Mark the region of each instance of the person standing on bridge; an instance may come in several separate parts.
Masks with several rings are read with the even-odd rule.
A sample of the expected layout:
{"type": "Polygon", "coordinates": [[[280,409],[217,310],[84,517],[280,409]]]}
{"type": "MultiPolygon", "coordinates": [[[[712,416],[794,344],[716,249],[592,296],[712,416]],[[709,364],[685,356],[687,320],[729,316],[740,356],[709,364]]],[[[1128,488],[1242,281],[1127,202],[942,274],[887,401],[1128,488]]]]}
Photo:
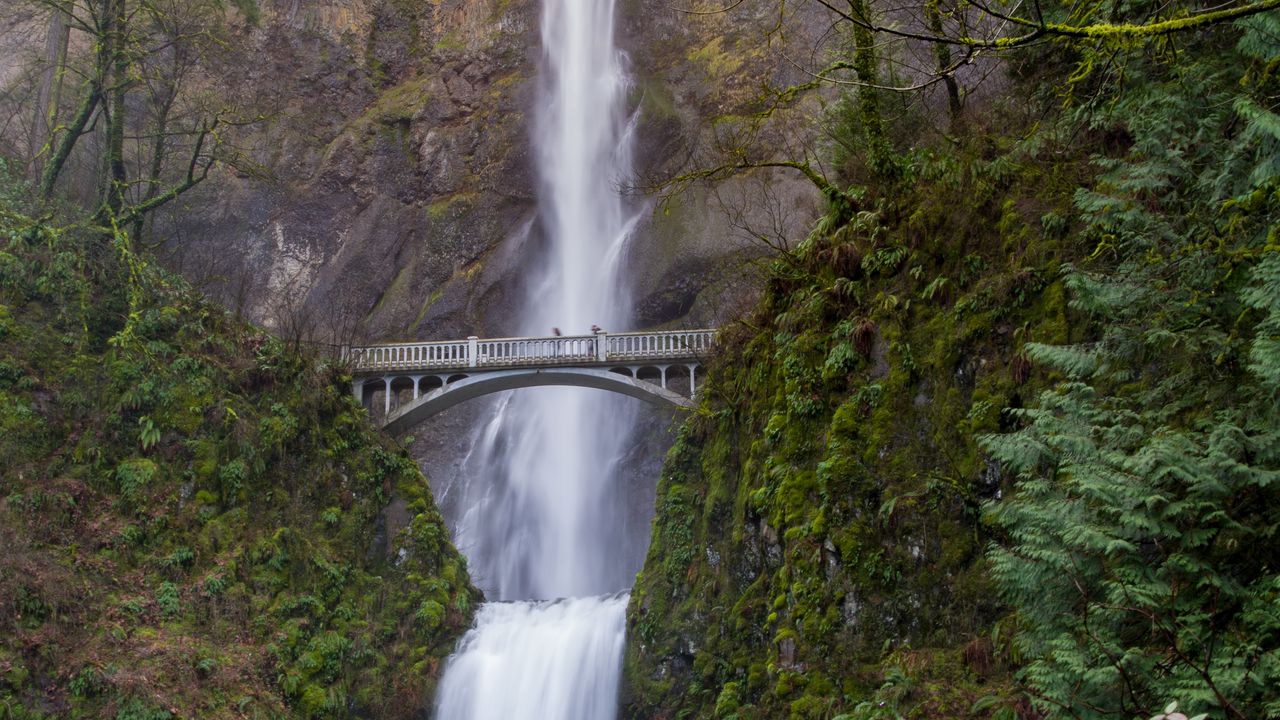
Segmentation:
{"type": "Polygon", "coordinates": [[[591,331],[594,335],[603,332],[602,328],[594,323],[591,327],[591,331]]]}

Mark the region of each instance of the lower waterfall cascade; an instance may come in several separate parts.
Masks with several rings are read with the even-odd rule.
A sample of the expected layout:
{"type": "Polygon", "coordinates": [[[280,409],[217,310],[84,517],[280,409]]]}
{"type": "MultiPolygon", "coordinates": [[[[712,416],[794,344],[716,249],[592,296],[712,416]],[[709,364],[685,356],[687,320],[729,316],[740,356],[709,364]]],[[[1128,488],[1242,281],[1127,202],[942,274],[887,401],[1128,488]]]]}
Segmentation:
{"type": "Polygon", "coordinates": [[[463,640],[438,693],[442,716],[479,720],[542,720],[546,718],[607,718],[615,716],[619,676],[618,663],[624,646],[626,594],[537,602],[532,601],[488,603],[479,610],[476,627],[463,640]]]}

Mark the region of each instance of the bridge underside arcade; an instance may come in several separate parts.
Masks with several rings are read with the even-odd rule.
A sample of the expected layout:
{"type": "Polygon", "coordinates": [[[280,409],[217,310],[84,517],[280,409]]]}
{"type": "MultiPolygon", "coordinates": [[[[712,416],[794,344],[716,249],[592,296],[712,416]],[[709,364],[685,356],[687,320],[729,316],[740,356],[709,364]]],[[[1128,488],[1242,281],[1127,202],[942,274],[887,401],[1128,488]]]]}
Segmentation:
{"type": "Polygon", "coordinates": [[[413,409],[416,422],[468,399],[505,390],[552,385],[589,387],[627,395],[656,404],[677,407],[691,407],[691,400],[705,372],[700,365],[693,363],[632,365],[605,368],[527,368],[471,372],[417,373],[357,378],[353,384],[354,394],[379,425],[387,425],[413,409]]]}

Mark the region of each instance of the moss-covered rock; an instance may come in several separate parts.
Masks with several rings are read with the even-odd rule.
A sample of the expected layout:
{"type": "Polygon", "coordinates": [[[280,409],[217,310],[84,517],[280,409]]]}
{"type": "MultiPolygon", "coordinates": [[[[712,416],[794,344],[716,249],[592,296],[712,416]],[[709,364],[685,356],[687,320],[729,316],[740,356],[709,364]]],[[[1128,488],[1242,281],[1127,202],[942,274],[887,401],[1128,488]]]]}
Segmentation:
{"type": "Polygon", "coordinates": [[[0,212],[0,451],[0,544],[0,717],[415,717],[427,705],[441,665],[481,599],[448,537],[421,472],[406,453],[374,430],[350,395],[350,377],[231,317],[128,251],[93,234],[44,227],[3,208],[0,212]],[[402,522],[384,518],[394,498],[402,522]]]}
{"type": "Polygon", "coordinates": [[[625,712],[628,717],[780,718],[989,716],[1020,704],[995,627],[1003,615],[982,557],[991,532],[980,520],[979,504],[1007,485],[1000,468],[979,450],[975,437],[1003,428],[1005,413],[1045,379],[1031,375],[1019,347],[1029,339],[1064,339],[1071,330],[1057,269],[1062,247],[1042,230],[1041,214],[1069,206],[1070,190],[1045,182],[1035,158],[1009,168],[1014,152],[997,163],[975,156],[958,163],[921,151],[903,159],[915,179],[877,197],[858,190],[859,207],[835,207],[797,251],[775,262],[764,298],[746,321],[722,330],[720,358],[710,369],[699,414],[684,426],[662,472],[651,550],[631,598],[625,712]],[[1037,205],[1020,201],[1027,188],[1036,188],[1037,205]]]}

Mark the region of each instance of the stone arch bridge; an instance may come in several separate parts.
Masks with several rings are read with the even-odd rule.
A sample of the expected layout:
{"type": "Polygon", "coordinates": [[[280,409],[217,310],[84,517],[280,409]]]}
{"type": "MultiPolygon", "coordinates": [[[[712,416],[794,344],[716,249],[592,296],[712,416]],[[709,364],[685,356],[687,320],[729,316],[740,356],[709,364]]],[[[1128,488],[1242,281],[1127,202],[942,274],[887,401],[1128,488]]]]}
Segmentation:
{"type": "Polygon", "coordinates": [[[691,408],[703,360],[714,343],[715,329],[620,333],[601,332],[593,335],[483,339],[476,337],[451,341],[384,344],[344,348],[344,359],[352,366],[354,396],[373,411],[379,393],[382,400],[381,427],[397,435],[430,416],[469,399],[496,392],[518,388],[553,385],[590,387],[619,393],[657,404],[691,408]]]}

